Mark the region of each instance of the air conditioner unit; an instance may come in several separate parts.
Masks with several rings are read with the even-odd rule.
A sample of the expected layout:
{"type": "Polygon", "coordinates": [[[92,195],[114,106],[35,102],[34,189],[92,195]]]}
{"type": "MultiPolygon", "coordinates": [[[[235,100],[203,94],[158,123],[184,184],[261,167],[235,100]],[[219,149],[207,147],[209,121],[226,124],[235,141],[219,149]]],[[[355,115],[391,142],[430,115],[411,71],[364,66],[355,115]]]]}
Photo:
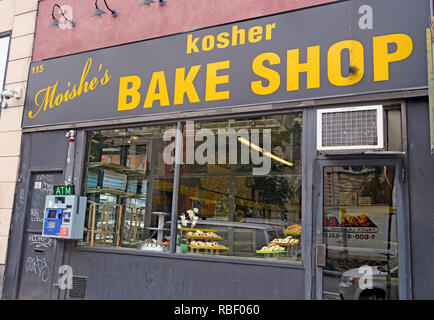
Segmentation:
{"type": "Polygon", "coordinates": [[[361,106],[340,108],[324,109],[317,110],[317,150],[326,153],[351,153],[364,152],[368,150],[380,150],[384,149],[384,136],[383,105],[376,105],[372,106],[361,106]]]}

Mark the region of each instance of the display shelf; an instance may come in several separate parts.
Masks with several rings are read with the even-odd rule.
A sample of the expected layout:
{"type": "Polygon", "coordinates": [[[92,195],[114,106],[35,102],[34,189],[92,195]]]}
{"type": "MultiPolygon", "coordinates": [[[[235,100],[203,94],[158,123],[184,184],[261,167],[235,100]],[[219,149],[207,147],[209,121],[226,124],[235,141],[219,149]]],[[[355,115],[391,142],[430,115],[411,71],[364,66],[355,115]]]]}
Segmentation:
{"type": "Polygon", "coordinates": [[[169,228],[165,228],[151,227],[144,227],[149,230],[160,231],[164,231],[164,230],[168,231],[170,230],[169,228]]]}
{"type": "Polygon", "coordinates": [[[140,171],[131,169],[117,164],[101,162],[91,162],[87,165],[89,169],[105,169],[112,170],[117,172],[124,173],[130,175],[140,176],[144,176],[147,174],[143,171],[140,171]]]}
{"type": "Polygon", "coordinates": [[[284,231],[285,236],[286,235],[301,236],[302,234],[301,232],[289,231],[284,231]]]}
{"type": "Polygon", "coordinates": [[[210,229],[194,228],[189,228],[183,227],[182,226],[181,231],[196,231],[198,230],[206,232],[218,232],[218,230],[214,229],[210,229]]]}
{"type": "Polygon", "coordinates": [[[115,196],[120,196],[137,199],[141,199],[145,200],[146,198],[147,197],[143,194],[139,194],[128,192],[118,191],[109,189],[89,188],[90,189],[85,189],[85,193],[98,193],[109,194],[115,196]]]}
{"type": "Polygon", "coordinates": [[[300,246],[300,243],[293,244],[287,243],[278,243],[272,242],[270,243],[275,244],[281,246],[300,246]]]}
{"type": "Polygon", "coordinates": [[[211,237],[195,236],[189,236],[185,235],[184,237],[188,239],[193,239],[210,240],[224,240],[224,238],[220,237],[211,237]]]}
{"type": "Polygon", "coordinates": [[[286,250],[276,251],[269,251],[257,250],[256,253],[265,254],[278,254],[287,253],[287,251],[286,250]]]}
{"type": "Polygon", "coordinates": [[[222,247],[224,246],[220,247],[216,246],[211,247],[205,246],[194,246],[186,244],[188,245],[186,246],[192,249],[196,249],[213,250],[229,250],[229,248],[227,247],[222,247]]]}

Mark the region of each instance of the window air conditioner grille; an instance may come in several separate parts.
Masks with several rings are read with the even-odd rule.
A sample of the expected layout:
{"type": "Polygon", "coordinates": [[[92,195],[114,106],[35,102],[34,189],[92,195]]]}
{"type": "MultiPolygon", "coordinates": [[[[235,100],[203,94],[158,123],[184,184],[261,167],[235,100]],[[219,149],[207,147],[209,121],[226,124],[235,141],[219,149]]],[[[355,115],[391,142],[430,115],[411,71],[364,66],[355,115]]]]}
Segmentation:
{"type": "Polygon", "coordinates": [[[318,144],[317,149],[327,151],[354,150],[379,149],[383,148],[383,119],[382,106],[368,106],[366,107],[355,107],[318,110],[318,144]]]}

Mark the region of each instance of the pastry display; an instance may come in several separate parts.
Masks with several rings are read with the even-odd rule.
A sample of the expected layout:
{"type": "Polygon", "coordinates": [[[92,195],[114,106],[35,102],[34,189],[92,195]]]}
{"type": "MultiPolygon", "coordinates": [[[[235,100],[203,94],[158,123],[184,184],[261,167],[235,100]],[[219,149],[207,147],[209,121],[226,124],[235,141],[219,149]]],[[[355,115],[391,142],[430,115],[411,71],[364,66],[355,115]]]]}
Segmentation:
{"type": "Polygon", "coordinates": [[[302,230],[302,226],[297,224],[292,225],[288,226],[285,230],[285,232],[295,232],[300,233],[302,230]]]}
{"type": "Polygon", "coordinates": [[[223,239],[216,234],[217,233],[211,232],[205,232],[201,230],[196,230],[195,232],[191,231],[189,231],[186,235],[187,237],[191,238],[210,239],[214,239],[221,240],[223,239]]]}
{"type": "Polygon", "coordinates": [[[276,238],[271,241],[270,244],[285,245],[285,246],[290,245],[296,245],[300,244],[300,240],[292,237],[293,236],[289,236],[285,238],[276,238]]]}
{"type": "Polygon", "coordinates": [[[196,241],[192,240],[190,243],[191,246],[198,247],[209,247],[211,250],[214,247],[218,247],[220,248],[225,247],[218,243],[214,241],[215,242],[207,241],[196,241]]]}
{"type": "Polygon", "coordinates": [[[294,239],[293,238],[292,236],[289,236],[285,238],[276,238],[271,241],[271,243],[280,244],[289,244],[290,240],[294,239]]]}
{"type": "Polygon", "coordinates": [[[262,251],[264,252],[269,251],[273,252],[274,251],[284,251],[285,249],[285,248],[273,243],[271,243],[266,246],[264,246],[258,251],[262,251]]]}
{"type": "Polygon", "coordinates": [[[181,231],[187,231],[184,236],[188,242],[185,244],[192,249],[189,253],[199,253],[198,249],[199,250],[210,250],[216,254],[218,254],[218,250],[229,250],[229,248],[217,242],[211,240],[222,240],[224,239],[217,234],[217,230],[211,229],[182,228],[181,231]]]}
{"type": "Polygon", "coordinates": [[[144,240],[144,243],[147,244],[155,244],[155,245],[157,244],[157,240],[156,239],[148,238],[144,240]]]}

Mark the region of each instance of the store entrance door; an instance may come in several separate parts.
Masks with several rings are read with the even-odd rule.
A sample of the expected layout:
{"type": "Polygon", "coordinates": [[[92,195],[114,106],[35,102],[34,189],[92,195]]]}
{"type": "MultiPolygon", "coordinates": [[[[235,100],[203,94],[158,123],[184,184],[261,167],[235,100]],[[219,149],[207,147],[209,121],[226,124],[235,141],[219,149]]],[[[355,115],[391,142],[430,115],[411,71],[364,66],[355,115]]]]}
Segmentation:
{"type": "Polygon", "coordinates": [[[317,275],[317,299],[330,299],[347,300],[380,299],[395,300],[400,299],[400,285],[398,253],[398,229],[402,198],[401,185],[401,170],[398,164],[383,162],[367,163],[326,161],[320,166],[322,187],[321,198],[318,202],[316,253],[317,275]]]}
{"type": "Polygon", "coordinates": [[[45,196],[53,194],[53,185],[62,185],[62,172],[56,171],[45,171],[43,172],[34,172],[31,174],[29,198],[26,212],[26,226],[24,240],[22,262],[20,273],[20,282],[19,286],[18,299],[27,300],[45,299],[46,300],[57,297],[59,289],[53,285],[57,280],[57,272],[59,261],[56,265],[56,259],[61,259],[62,246],[54,239],[42,236],[42,230],[45,202],[45,196]]]}

